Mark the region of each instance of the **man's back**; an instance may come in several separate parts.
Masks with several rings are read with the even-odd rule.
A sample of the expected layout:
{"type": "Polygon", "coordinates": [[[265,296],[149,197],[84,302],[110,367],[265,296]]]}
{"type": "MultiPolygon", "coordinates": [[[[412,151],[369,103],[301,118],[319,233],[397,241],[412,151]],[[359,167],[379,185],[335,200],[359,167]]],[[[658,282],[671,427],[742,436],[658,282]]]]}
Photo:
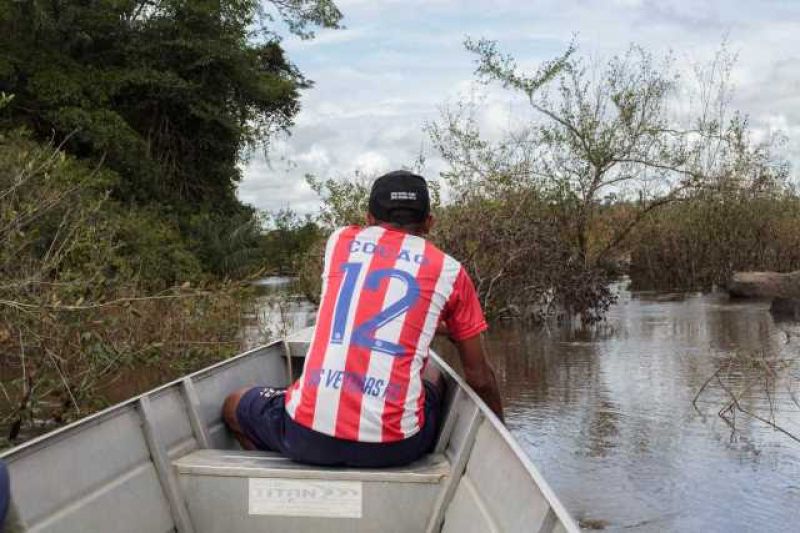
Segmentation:
{"type": "Polygon", "coordinates": [[[422,371],[427,359],[429,346],[441,316],[445,319],[453,335],[464,337],[476,335],[486,327],[471,283],[458,262],[421,237],[389,227],[375,225],[364,228],[352,226],[336,230],[326,245],[322,298],[314,338],[306,360],[303,375],[287,392],[286,410],[296,423],[337,438],[365,442],[392,442],[415,435],[424,423],[422,371]]]}
{"type": "Polygon", "coordinates": [[[466,381],[502,419],[502,406],[495,377],[483,348],[480,333],[487,328],[473,284],[459,263],[420,236],[428,233],[433,225],[426,179],[406,171],[393,171],[377,179],[371,188],[366,228],[351,226],[334,231],[326,246],[322,296],[315,332],[301,378],[287,390],[263,386],[245,387],[228,394],[223,407],[225,422],[244,448],[278,451],[298,462],[331,466],[382,467],[409,464],[434,448],[442,413],[444,382],[435,368],[426,368],[429,346],[441,320],[458,349],[466,381]]]}

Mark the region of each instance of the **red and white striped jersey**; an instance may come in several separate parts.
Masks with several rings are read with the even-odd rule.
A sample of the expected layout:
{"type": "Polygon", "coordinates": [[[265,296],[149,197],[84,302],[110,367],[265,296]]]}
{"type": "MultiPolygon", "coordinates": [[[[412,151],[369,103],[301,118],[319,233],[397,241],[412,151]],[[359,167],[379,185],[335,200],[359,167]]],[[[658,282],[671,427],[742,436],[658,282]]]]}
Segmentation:
{"type": "Polygon", "coordinates": [[[478,334],[487,328],[472,282],[460,263],[423,238],[382,226],[359,227],[351,226],[337,230],[328,240],[325,253],[322,296],[314,335],[301,377],[286,391],[286,410],[295,422],[322,433],[342,439],[366,442],[391,442],[410,437],[419,431],[424,422],[424,389],[421,376],[439,320],[444,320],[453,339],[462,340],[478,334]]]}

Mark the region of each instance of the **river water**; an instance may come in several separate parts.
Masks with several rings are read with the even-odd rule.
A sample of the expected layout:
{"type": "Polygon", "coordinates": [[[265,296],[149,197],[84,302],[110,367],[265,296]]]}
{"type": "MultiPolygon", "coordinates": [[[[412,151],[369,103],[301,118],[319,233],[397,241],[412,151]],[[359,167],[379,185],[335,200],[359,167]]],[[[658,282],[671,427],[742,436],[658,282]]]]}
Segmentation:
{"type": "Polygon", "coordinates": [[[621,288],[619,303],[611,309],[605,321],[594,326],[524,327],[514,323],[493,325],[488,336],[488,344],[504,398],[508,426],[572,514],[584,528],[633,531],[800,531],[800,443],[770,425],[800,436],[800,360],[800,325],[776,323],[764,303],[732,302],[724,295],[629,292],[621,288]],[[717,414],[730,403],[733,394],[740,406],[724,413],[728,421],[717,414]]]}

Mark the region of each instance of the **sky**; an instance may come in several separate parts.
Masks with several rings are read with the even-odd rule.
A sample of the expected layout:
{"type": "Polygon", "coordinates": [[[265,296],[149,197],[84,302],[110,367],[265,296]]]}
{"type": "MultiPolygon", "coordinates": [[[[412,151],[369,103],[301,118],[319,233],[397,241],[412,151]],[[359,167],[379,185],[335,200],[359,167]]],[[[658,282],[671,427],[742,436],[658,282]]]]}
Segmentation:
{"type": "Polygon", "coordinates": [[[290,134],[272,139],[268,153],[253,153],[243,165],[244,176],[239,188],[240,200],[265,210],[291,208],[301,213],[313,213],[320,203],[303,178],[308,172],[322,178],[344,178],[359,172],[369,176],[413,164],[421,154],[425,157],[424,176],[435,179],[445,165],[432,149],[423,126],[438,119],[443,107],[483,93],[481,125],[487,138],[498,137],[510,126],[520,104],[519,98],[503,90],[488,90],[474,82],[474,57],[463,48],[465,37],[494,39],[523,66],[532,67],[561,53],[574,38],[581,54],[601,60],[625,51],[633,42],[658,55],[672,53],[679,68],[710,61],[723,42],[739,57],[732,75],[736,88],[733,106],[748,115],[756,132],[782,133],[789,139],[783,150],[796,169],[800,164],[800,0],[474,0],[340,0],[336,2],[343,13],[345,29],[319,31],[312,41],[288,35],[282,42],[288,56],[315,85],[301,95],[301,108],[290,134]]]}

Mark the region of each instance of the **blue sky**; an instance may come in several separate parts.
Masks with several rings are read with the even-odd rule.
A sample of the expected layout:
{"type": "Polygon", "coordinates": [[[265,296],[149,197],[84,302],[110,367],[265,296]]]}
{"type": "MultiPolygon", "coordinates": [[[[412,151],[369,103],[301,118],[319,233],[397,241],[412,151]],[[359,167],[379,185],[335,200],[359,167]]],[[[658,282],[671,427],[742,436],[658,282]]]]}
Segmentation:
{"type": "Polygon", "coordinates": [[[261,154],[253,155],[246,165],[238,196],[261,209],[293,208],[301,212],[314,212],[319,202],[302,177],[309,172],[325,178],[347,176],[358,170],[369,175],[412,164],[421,152],[426,156],[426,176],[434,178],[443,164],[432,151],[422,126],[438,118],[441,107],[477,92],[484,93],[483,124],[489,137],[501,135],[521,101],[507,93],[475,86],[473,57],[462,48],[465,36],[494,38],[523,65],[533,66],[561,52],[575,35],[582,54],[601,59],[624,51],[630,43],[640,44],[658,55],[672,50],[679,68],[710,60],[724,39],[739,58],[733,77],[737,85],[734,106],[748,114],[758,132],[781,130],[790,138],[785,150],[790,160],[800,162],[800,0],[535,0],[531,1],[423,0],[339,0],[346,29],[319,32],[316,39],[307,42],[291,36],[283,41],[289,57],[316,85],[302,95],[302,107],[291,135],[273,140],[268,163],[261,154]]]}

